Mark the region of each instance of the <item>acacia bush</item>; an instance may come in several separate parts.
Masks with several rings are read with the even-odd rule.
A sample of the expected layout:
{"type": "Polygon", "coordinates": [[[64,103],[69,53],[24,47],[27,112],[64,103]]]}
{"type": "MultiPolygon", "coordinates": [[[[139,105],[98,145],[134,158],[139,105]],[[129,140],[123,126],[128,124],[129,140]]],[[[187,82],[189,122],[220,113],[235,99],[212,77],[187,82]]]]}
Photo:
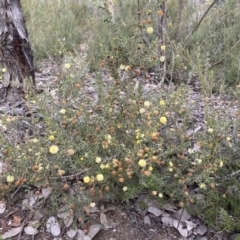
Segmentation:
{"type": "MultiPolygon", "coordinates": [[[[239,165],[239,143],[240,131],[237,119],[220,113],[205,100],[214,89],[226,72],[226,68],[219,69],[219,64],[209,70],[210,57],[214,56],[214,63],[223,58],[223,63],[229,56],[229,49],[218,54],[211,54],[221,45],[221,41],[227,41],[227,35],[231,28],[238,27],[236,22],[230,28],[226,24],[225,33],[218,29],[223,25],[212,24],[210,29],[209,24],[218,14],[233,8],[232,3],[216,6],[193,34],[189,35],[195,24],[189,22],[188,13],[194,6],[184,6],[180,15],[175,14],[176,8],[171,0],[168,6],[169,17],[164,34],[164,39],[158,38],[157,21],[163,14],[158,8],[157,2],[153,1],[139,6],[128,3],[119,3],[117,13],[113,16],[107,5],[102,5],[95,15],[99,18],[92,19],[90,13],[89,22],[91,35],[90,48],[86,59],[69,51],[72,43],[73,50],[77,39],[69,33],[83,20],[72,4],[61,3],[67,9],[66,16],[73,16],[67,20],[72,22],[73,28],[67,30],[67,23],[60,17],[56,19],[54,33],[58,36],[59,42],[48,34],[44,36],[51,41],[55,41],[56,45],[43,43],[44,37],[38,40],[33,37],[34,14],[29,22],[29,29],[35,50],[39,50],[40,57],[44,52],[52,56],[60,49],[63,56],[56,89],[51,94],[47,91],[41,95],[31,96],[27,98],[30,103],[38,106],[38,113],[30,116],[3,116],[1,125],[5,127],[4,134],[0,135],[2,149],[1,161],[8,166],[8,171],[2,173],[0,188],[2,197],[8,198],[18,188],[32,190],[37,196],[43,187],[50,186],[54,189],[50,204],[56,207],[54,195],[60,205],[67,203],[75,206],[76,211],[89,212],[90,203],[103,199],[111,201],[130,201],[143,192],[147,193],[161,204],[170,202],[180,207],[185,207],[192,213],[203,219],[210,225],[218,229],[239,230],[239,210],[238,203],[240,194],[237,180],[239,165]],[[184,84],[194,77],[198,78],[202,85],[203,101],[203,127],[198,129],[196,120],[193,113],[198,103],[191,98],[190,89],[184,84]],[[158,74],[154,80],[151,76],[150,67],[158,74]],[[23,136],[19,136],[19,129],[28,129],[23,136]],[[177,89],[171,86],[174,80],[180,84],[177,89]],[[212,42],[212,47],[205,42],[207,35],[212,42]],[[82,195],[87,196],[86,201],[77,201],[82,195]],[[146,89],[146,82],[154,88],[150,91],[146,89]],[[219,33],[226,37],[222,39],[218,39],[219,33]],[[126,6],[129,14],[124,15],[126,6]],[[208,29],[215,32],[209,35],[208,29]],[[181,20],[178,25],[176,18],[181,20]],[[163,84],[162,79],[169,84],[163,84]],[[218,69],[219,75],[214,74],[218,69]],[[92,87],[91,92],[86,90],[92,87]],[[88,70],[94,70],[94,74],[88,70]]],[[[26,0],[26,15],[28,20],[28,5],[26,0]]],[[[235,99],[239,98],[239,92],[235,90],[235,99]]],[[[80,9],[87,7],[80,5],[80,9]]],[[[237,42],[232,38],[233,44],[237,42]]],[[[47,7],[42,3],[41,7],[47,7]]]]}

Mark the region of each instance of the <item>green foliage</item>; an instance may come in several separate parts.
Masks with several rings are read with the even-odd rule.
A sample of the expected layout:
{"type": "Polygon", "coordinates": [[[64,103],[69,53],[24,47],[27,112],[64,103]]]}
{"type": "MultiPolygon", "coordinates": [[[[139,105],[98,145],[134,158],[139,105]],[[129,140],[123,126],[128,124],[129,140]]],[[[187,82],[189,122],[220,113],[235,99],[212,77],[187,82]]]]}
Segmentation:
{"type": "Polygon", "coordinates": [[[48,57],[54,58],[58,58],[63,56],[62,50],[77,51],[78,47],[82,40],[89,37],[89,26],[88,14],[91,14],[91,10],[87,6],[87,1],[80,4],[76,1],[59,1],[55,0],[47,1],[38,1],[24,0],[22,3],[27,27],[34,52],[35,60],[37,60],[48,57]],[[64,41],[64,47],[62,46],[64,41]]]}

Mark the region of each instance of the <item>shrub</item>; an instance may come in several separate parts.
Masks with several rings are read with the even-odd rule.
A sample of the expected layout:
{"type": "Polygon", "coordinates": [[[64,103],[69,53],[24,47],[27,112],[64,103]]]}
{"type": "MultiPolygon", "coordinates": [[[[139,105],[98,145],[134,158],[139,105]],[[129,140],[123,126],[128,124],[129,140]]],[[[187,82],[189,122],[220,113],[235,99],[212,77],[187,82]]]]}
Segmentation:
{"type": "MultiPolygon", "coordinates": [[[[8,166],[8,171],[2,174],[0,188],[2,196],[9,197],[17,187],[32,189],[37,195],[43,187],[50,186],[55,190],[51,200],[53,207],[56,195],[60,204],[69,203],[78,206],[79,211],[89,212],[90,202],[104,198],[111,201],[129,201],[143,192],[147,192],[162,204],[169,201],[181,207],[185,206],[194,214],[204,219],[206,223],[220,229],[239,230],[239,210],[237,204],[240,195],[237,180],[239,165],[239,123],[231,116],[223,116],[203,98],[204,126],[198,129],[193,114],[197,103],[190,98],[189,90],[181,81],[191,80],[192,76],[199,77],[205,98],[211,93],[215,86],[215,69],[209,69],[211,61],[207,56],[214,56],[210,50],[213,45],[215,50],[220,40],[214,35],[210,38],[213,43],[209,47],[205,39],[208,34],[207,22],[199,27],[198,31],[190,36],[186,42],[186,36],[191,33],[188,19],[184,21],[184,17],[192,6],[183,8],[181,24],[176,26],[173,1],[169,3],[170,21],[166,27],[165,38],[158,37],[156,19],[162,16],[155,1],[140,8],[128,8],[132,11],[141,10],[136,17],[126,15],[125,21],[122,10],[127,6],[123,3],[119,4],[119,15],[112,16],[104,4],[101,11],[106,11],[96,20],[90,19],[93,37],[87,60],[69,52],[68,44],[71,39],[77,43],[67,30],[62,34],[61,30],[65,23],[55,31],[58,36],[65,37],[66,42],[58,41],[52,53],[56,54],[59,49],[64,57],[57,87],[54,91],[35,96],[28,96],[28,101],[38,106],[38,113],[30,117],[4,116],[1,123],[6,127],[5,134],[0,136],[3,149],[2,161],[8,166]],[[164,85],[162,80],[167,80],[171,84],[174,79],[180,83],[177,89],[164,85]],[[155,67],[157,78],[155,83],[149,72],[150,67],[155,67]],[[67,194],[74,187],[76,195],[67,194]],[[84,201],[77,201],[82,195],[87,196],[84,201]],[[22,136],[18,136],[21,129],[26,133],[22,136]],[[89,73],[89,68],[96,70],[94,74],[89,73]],[[148,90],[146,86],[151,86],[153,90],[148,90]],[[173,40],[178,35],[178,42],[173,40]],[[200,32],[205,37],[201,39],[200,32]]],[[[79,14],[72,5],[65,4],[67,20],[73,23],[73,30],[77,26],[75,17],[79,14]]],[[[217,11],[222,11],[221,6],[217,6],[207,20],[212,21],[217,11]]],[[[41,46],[32,35],[35,49],[41,46]]],[[[50,11],[60,10],[48,2],[50,11]]],[[[211,29],[222,35],[217,24],[211,29]]],[[[220,58],[228,56],[227,52],[222,52],[220,58]]],[[[43,48],[54,45],[42,44],[43,48]]],[[[222,69],[220,74],[224,74],[226,69],[222,69]]],[[[236,90],[235,97],[240,94],[236,90]]],[[[26,9],[27,20],[29,13],[26,9]]]]}

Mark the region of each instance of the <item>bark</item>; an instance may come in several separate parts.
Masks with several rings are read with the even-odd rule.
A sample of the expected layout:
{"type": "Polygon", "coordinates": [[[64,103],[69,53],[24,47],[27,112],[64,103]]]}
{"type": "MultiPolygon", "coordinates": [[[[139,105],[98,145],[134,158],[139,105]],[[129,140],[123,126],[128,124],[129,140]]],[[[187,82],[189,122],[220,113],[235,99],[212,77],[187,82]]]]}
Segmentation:
{"type": "Polygon", "coordinates": [[[23,93],[23,83],[25,78],[31,78],[35,87],[35,76],[33,64],[33,56],[24,20],[22,13],[21,5],[20,0],[0,0],[0,60],[1,64],[5,71],[4,81],[0,85],[0,101],[18,101],[23,93]]]}

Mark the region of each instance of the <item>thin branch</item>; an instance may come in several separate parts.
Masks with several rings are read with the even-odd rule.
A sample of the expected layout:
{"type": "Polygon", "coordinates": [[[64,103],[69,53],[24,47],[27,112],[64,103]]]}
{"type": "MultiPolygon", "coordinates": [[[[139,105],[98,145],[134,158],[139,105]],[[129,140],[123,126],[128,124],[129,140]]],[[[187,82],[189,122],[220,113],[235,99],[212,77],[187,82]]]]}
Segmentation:
{"type": "Polygon", "coordinates": [[[180,30],[182,20],[183,6],[184,2],[183,4],[183,0],[179,0],[179,5],[180,3],[178,14],[178,22],[179,24],[176,32],[176,36],[175,38],[177,43],[179,40],[180,36],[180,32],[181,28],[180,30]]]}
{"type": "Polygon", "coordinates": [[[238,40],[231,48],[227,54],[226,52],[226,55],[221,58],[221,59],[216,62],[212,64],[211,65],[210,67],[203,71],[204,72],[211,69],[221,63],[222,63],[222,62],[226,57],[230,55],[231,51],[240,43],[240,40],[238,40]]]}
{"type": "Polygon", "coordinates": [[[141,25],[141,17],[140,19],[141,14],[139,13],[141,13],[140,6],[140,0],[137,0],[138,10],[138,14],[137,12],[138,16],[138,24],[140,28],[141,33],[144,43],[149,47],[150,47],[150,44],[147,38],[144,34],[143,29],[144,28],[140,27],[141,25]]]}
{"type": "Polygon", "coordinates": [[[192,35],[196,32],[203,20],[210,10],[214,5],[216,2],[217,4],[217,0],[214,0],[203,15],[196,26],[189,34],[186,38],[183,44],[184,47],[185,45],[191,36],[194,36],[192,35]]]}
{"type": "Polygon", "coordinates": [[[86,169],[82,171],[71,175],[58,177],[49,177],[49,179],[54,179],[52,180],[60,179],[64,179],[64,180],[73,178],[74,177],[80,176],[81,175],[85,172],[89,170],[91,168],[87,168],[89,169],[86,169]]]}

